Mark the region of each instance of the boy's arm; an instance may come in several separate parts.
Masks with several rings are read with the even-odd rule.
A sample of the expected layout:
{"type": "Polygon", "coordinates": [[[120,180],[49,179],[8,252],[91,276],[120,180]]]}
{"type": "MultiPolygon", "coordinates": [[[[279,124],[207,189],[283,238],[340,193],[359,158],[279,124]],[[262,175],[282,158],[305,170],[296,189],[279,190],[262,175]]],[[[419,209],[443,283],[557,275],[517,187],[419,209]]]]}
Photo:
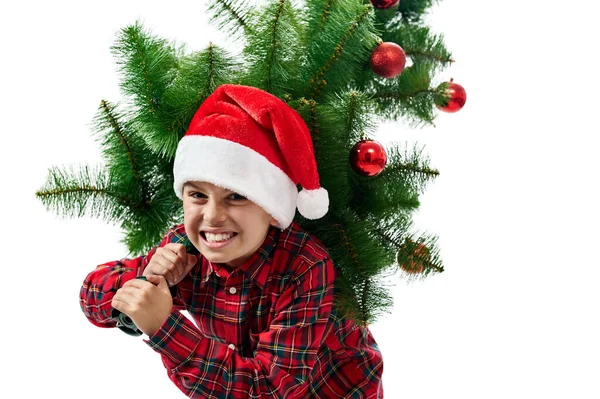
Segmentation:
{"type": "Polygon", "coordinates": [[[203,337],[193,323],[178,312],[173,312],[157,332],[145,342],[160,354],[171,379],[187,396],[194,398],[221,397],[236,398],[302,398],[306,397],[306,381],[315,366],[318,351],[324,341],[325,331],[332,308],[335,272],[331,260],[327,259],[306,268],[279,298],[275,316],[268,330],[257,336],[258,343],[253,358],[241,357],[232,345],[225,344],[203,337]]]}
{"type": "MultiPolygon", "coordinates": [[[[99,265],[90,273],[86,277],[80,290],[80,305],[83,312],[90,322],[99,327],[116,327],[116,319],[111,317],[112,299],[117,290],[121,288],[126,282],[142,275],[145,268],[158,248],[164,246],[170,242],[176,241],[180,236],[171,229],[158,245],[151,249],[147,255],[138,257],[131,259],[124,259],[113,261],[99,265]]],[[[180,300],[173,298],[175,309],[185,309],[180,300]]]]}
{"type": "Polygon", "coordinates": [[[83,312],[90,322],[99,327],[116,327],[116,320],[111,317],[112,299],[117,290],[126,282],[136,277],[141,275],[149,260],[149,256],[142,256],[132,259],[124,259],[110,262],[97,266],[95,270],[87,275],[80,290],[80,305],[83,312]]]}

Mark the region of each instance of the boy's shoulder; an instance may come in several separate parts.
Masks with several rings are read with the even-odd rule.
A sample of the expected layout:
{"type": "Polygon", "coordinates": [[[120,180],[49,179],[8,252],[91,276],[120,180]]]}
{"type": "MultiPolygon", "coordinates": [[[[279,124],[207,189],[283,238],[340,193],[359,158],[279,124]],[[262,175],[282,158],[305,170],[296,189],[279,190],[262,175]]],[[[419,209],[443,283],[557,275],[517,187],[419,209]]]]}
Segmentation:
{"type": "Polygon", "coordinates": [[[198,251],[189,239],[186,233],[184,223],[172,225],[164,237],[161,246],[163,246],[169,243],[177,243],[182,244],[186,247],[186,252],[197,255],[198,251]]]}
{"type": "Polygon", "coordinates": [[[169,229],[167,233],[168,236],[187,236],[185,231],[185,227],[183,223],[179,223],[181,224],[173,224],[169,229]]]}
{"type": "Polygon", "coordinates": [[[335,274],[335,267],[325,246],[318,238],[302,228],[294,221],[287,229],[278,232],[275,248],[270,257],[271,261],[269,266],[263,273],[269,276],[262,276],[266,282],[271,279],[290,278],[300,283],[307,278],[314,282],[322,278],[324,282],[328,278],[334,278],[335,274]]]}
{"type": "Polygon", "coordinates": [[[277,247],[282,250],[287,252],[294,258],[299,257],[307,263],[312,264],[322,261],[325,259],[329,258],[329,254],[323,243],[316,237],[302,228],[294,221],[290,226],[279,234],[277,241],[277,247]]]}

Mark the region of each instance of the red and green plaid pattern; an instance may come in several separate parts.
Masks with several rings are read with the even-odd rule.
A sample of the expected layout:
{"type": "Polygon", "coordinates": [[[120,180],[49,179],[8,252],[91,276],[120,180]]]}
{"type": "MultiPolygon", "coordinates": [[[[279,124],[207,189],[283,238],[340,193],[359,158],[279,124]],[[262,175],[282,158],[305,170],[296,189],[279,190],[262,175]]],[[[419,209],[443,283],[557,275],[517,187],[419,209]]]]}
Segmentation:
{"type": "MultiPolygon", "coordinates": [[[[261,248],[241,267],[231,272],[202,258],[186,277],[176,286],[173,312],[155,335],[144,341],[159,353],[170,378],[188,397],[213,399],[228,398],[383,398],[381,379],[383,368],[382,356],[369,330],[337,315],[333,302],[333,291],[336,271],[321,243],[294,224],[284,231],[272,228],[261,248]],[[192,315],[194,323],[179,311],[185,309],[192,315]]],[[[80,297],[82,310],[92,323],[101,327],[114,327],[115,321],[110,316],[112,296],[123,283],[141,274],[154,253],[154,248],[147,256],[110,262],[99,266],[84,280],[80,297]]],[[[199,254],[186,237],[183,224],[170,230],[158,246],[176,242],[185,244],[189,252],[199,254]]]]}

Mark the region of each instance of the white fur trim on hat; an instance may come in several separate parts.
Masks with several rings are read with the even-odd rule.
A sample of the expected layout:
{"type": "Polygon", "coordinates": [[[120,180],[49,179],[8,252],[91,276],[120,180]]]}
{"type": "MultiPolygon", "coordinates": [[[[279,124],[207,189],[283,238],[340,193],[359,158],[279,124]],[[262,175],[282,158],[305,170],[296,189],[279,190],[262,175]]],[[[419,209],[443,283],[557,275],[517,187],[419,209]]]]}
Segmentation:
{"type": "Polygon", "coordinates": [[[210,136],[191,135],[182,137],[178,145],[174,163],[174,189],[177,196],[182,199],[183,184],[189,181],[199,181],[208,182],[224,188],[230,189],[254,202],[276,219],[280,228],[285,229],[292,223],[295,214],[298,192],[295,184],[288,175],[263,156],[250,148],[232,141],[210,136]]]}
{"type": "Polygon", "coordinates": [[[329,201],[328,192],[323,188],[319,188],[315,190],[306,190],[304,189],[298,193],[297,204],[298,210],[306,219],[318,219],[324,216],[328,212],[329,201]]]}

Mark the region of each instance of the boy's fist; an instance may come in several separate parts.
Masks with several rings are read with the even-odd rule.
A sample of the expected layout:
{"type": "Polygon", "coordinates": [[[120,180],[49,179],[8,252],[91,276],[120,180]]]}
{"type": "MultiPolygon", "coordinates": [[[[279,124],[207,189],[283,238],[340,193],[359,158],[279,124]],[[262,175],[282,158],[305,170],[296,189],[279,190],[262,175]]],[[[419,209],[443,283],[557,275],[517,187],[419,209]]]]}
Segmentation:
{"type": "Polygon", "coordinates": [[[159,329],[172,312],[173,304],[173,300],[167,284],[163,276],[149,275],[146,282],[140,279],[134,279],[126,282],[115,294],[112,300],[111,304],[113,308],[127,315],[138,329],[150,336],[154,335],[159,329]]]}
{"type": "Polygon", "coordinates": [[[170,243],[157,249],[142,274],[146,277],[150,275],[163,276],[170,286],[174,286],[180,282],[190,270],[194,267],[198,260],[197,256],[187,253],[183,244],[174,243],[170,243]]]}

